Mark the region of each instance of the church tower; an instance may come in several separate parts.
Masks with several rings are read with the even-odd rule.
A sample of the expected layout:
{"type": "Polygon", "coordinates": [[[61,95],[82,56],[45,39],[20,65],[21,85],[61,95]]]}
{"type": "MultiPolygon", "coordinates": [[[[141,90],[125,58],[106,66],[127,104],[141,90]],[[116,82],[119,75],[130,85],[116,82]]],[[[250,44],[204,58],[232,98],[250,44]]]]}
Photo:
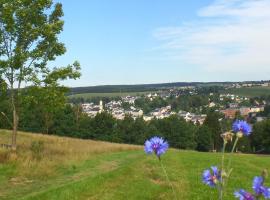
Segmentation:
{"type": "Polygon", "coordinates": [[[99,113],[103,112],[103,104],[102,100],[100,100],[99,107],[99,113]]]}

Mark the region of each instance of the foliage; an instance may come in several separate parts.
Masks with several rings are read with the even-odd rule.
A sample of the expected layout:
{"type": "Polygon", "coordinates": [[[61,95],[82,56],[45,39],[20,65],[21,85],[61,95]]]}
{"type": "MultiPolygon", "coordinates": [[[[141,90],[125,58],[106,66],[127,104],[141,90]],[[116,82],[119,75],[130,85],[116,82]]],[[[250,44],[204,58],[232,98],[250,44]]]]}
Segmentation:
{"type": "Polygon", "coordinates": [[[145,114],[147,114],[154,110],[154,109],[164,107],[168,105],[168,104],[169,103],[160,97],[154,97],[153,99],[145,98],[139,98],[135,100],[135,106],[141,108],[145,114]]]}
{"type": "Polygon", "coordinates": [[[257,97],[267,94],[269,94],[270,88],[270,87],[263,87],[259,86],[256,86],[252,87],[248,87],[236,88],[228,90],[227,89],[227,93],[229,93],[242,96],[249,97],[257,97]]]}
{"type": "Polygon", "coordinates": [[[74,62],[74,64],[59,68],[50,69],[47,65],[48,62],[55,60],[57,56],[64,54],[66,50],[63,43],[59,42],[58,36],[63,29],[63,20],[61,19],[63,15],[62,5],[58,3],[53,4],[53,0],[16,0],[12,1],[6,0],[2,0],[0,6],[0,74],[1,80],[4,80],[9,90],[10,100],[9,98],[12,108],[13,127],[12,144],[12,148],[16,151],[16,142],[17,130],[19,123],[19,107],[21,103],[21,88],[23,83],[26,83],[45,87],[50,86],[58,86],[57,81],[69,78],[77,79],[80,75],[79,71],[80,69],[78,62],[74,62]]]}
{"type": "Polygon", "coordinates": [[[195,112],[198,111],[193,108],[198,108],[203,106],[208,105],[208,96],[206,95],[193,95],[187,94],[189,95],[182,95],[177,98],[172,99],[170,103],[171,103],[172,107],[172,109],[178,111],[178,110],[182,110],[191,112],[195,112]]]}
{"type": "Polygon", "coordinates": [[[270,105],[266,105],[264,108],[264,109],[265,110],[260,113],[262,117],[263,116],[269,118],[270,118],[270,105]]]}
{"type": "Polygon", "coordinates": [[[212,150],[213,146],[211,145],[213,144],[212,133],[208,127],[204,125],[200,127],[199,128],[197,132],[197,145],[196,150],[200,151],[207,152],[211,150],[212,150]]]}
{"type": "Polygon", "coordinates": [[[253,127],[253,133],[254,133],[251,137],[251,145],[253,149],[254,147],[255,152],[260,153],[270,153],[270,121],[269,119],[261,122],[257,122],[253,127]]]}
{"type": "Polygon", "coordinates": [[[221,117],[220,113],[213,111],[212,111],[208,113],[206,118],[204,124],[205,125],[208,127],[211,132],[213,141],[212,146],[213,144],[213,149],[218,150],[220,150],[222,146],[222,141],[220,137],[221,131],[222,133],[221,128],[219,120],[222,116],[221,117]]]}

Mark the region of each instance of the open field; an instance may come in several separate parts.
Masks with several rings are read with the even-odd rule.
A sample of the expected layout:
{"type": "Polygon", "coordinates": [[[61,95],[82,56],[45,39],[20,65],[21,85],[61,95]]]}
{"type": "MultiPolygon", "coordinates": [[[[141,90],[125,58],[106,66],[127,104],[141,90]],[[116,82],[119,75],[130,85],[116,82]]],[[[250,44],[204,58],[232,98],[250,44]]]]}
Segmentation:
{"type": "Polygon", "coordinates": [[[86,93],[70,95],[69,94],[68,98],[83,98],[88,99],[86,98],[101,97],[118,97],[129,96],[129,95],[131,96],[147,94],[151,93],[151,91],[146,91],[142,92],[122,92],[124,93],[120,92],[106,93],[86,93]]]}
{"type": "MultiPolygon", "coordinates": [[[[173,199],[173,195],[164,175],[159,162],[154,156],[149,156],[144,154],[142,147],[138,146],[114,144],[108,143],[40,135],[34,134],[20,133],[18,139],[19,146],[17,159],[11,155],[7,156],[8,152],[2,149],[0,152],[0,199],[7,200],[18,200],[22,199],[27,200],[82,200],[86,199],[91,200],[105,200],[114,199],[118,200],[135,199],[164,200],[173,199]],[[35,159],[29,148],[32,141],[43,141],[45,149],[40,159],[35,159]]],[[[204,169],[212,165],[218,165],[221,158],[220,153],[201,153],[190,151],[181,151],[172,149],[162,157],[162,161],[168,173],[177,194],[179,200],[207,200],[211,199],[216,200],[216,192],[212,189],[206,186],[201,183],[201,174],[204,169]]],[[[235,188],[245,188],[251,190],[251,183],[254,175],[261,175],[261,170],[270,167],[270,157],[266,156],[246,155],[235,155],[233,161],[234,170],[225,199],[234,199],[232,195],[235,188]]],[[[2,130],[0,133],[0,139],[1,143],[7,142],[11,132],[2,130]]],[[[266,180],[266,185],[270,185],[270,181],[266,180]]]]}
{"type": "Polygon", "coordinates": [[[260,96],[265,95],[270,95],[270,87],[261,87],[257,86],[259,87],[252,87],[238,88],[227,90],[225,91],[228,93],[239,95],[241,96],[252,97],[260,96]]]}

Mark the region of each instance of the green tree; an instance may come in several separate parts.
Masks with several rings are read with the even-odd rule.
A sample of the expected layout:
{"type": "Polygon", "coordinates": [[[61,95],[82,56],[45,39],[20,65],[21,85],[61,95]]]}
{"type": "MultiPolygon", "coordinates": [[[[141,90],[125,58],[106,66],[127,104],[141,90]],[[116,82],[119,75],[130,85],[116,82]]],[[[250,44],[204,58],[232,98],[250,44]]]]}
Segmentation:
{"type": "Polygon", "coordinates": [[[100,112],[102,113],[98,113],[93,120],[93,124],[94,136],[95,139],[109,141],[113,138],[115,127],[116,129],[117,124],[116,120],[110,113],[104,112],[100,112]]]}
{"type": "Polygon", "coordinates": [[[51,127],[51,133],[54,134],[62,136],[77,137],[81,136],[80,135],[77,131],[76,124],[76,115],[72,106],[68,104],[64,107],[65,108],[60,109],[55,113],[53,121],[53,125],[51,127]]]}
{"type": "Polygon", "coordinates": [[[255,152],[259,152],[270,153],[270,121],[269,119],[261,122],[257,122],[253,127],[253,131],[251,135],[251,145],[255,151],[255,152]]]}
{"type": "Polygon", "coordinates": [[[16,151],[16,139],[19,120],[19,106],[21,98],[21,89],[24,82],[38,84],[40,83],[40,77],[43,77],[49,74],[58,74],[56,73],[52,73],[50,69],[47,65],[48,62],[55,60],[56,56],[64,54],[66,50],[63,43],[59,42],[57,36],[62,31],[64,22],[61,18],[63,16],[62,5],[59,3],[53,4],[53,0],[2,0],[0,4],[0,77],[5,80],[8,86],[10,97],[10,102],[12,106],[13,120],[12,149],[16,151]]]}
{"type": "Polygon", "coordinates": [[[264,108],[264,111],[260,112],[260,113],[262,116],[270,118],[270,105],[266,105],[264,108]]]}
{"type": "Polygon", "coordinates": [[[133,129],[134,123],[134,119],[130,116],[132,115],[125,115],[125,118],[123,120],[119,121],[118,122],[117,132],[118,132],[122,142],[131,144],[135,142],[135,137],[133,129]]]}
{"type": "Polygon", "coordinates": [[[204,125],[208,127],[212,134],[213,142],[213,149],[218,150],[221,148],[222,144],[222,140],[220,136],[220,135],[222,132],[219,120],[222,117],[220,113],[213,111],[209,111],[211,112],[208,112],[207,116],[204,122],[204,125]]]}
{"type": "Polygon", "coordinates": [[[200,127],[197,132],[197,146],[196,150],[200,151],[207,152],[211,150],[213,146],[213,143],[212,134],[209,128],[208,127],[203,125],[203,126],[200,127]]]}
{"type": "Polygon", "coordinates": [[[161,135],[167,139],[171,147],[173,147],[183,149],[195,149],[196,145],[195,134],[196,130],[196,126],[192,124],[185,121],[184,119],[180,118],[179,119],[177,115],[173,115],[169,117],[158,121],[157,127],[158,131],[161,135]]]}

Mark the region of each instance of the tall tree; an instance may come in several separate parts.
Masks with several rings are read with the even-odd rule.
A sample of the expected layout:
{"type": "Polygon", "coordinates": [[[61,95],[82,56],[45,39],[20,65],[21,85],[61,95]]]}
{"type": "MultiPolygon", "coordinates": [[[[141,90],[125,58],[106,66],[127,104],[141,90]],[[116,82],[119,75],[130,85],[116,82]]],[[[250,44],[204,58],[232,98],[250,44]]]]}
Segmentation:
{"type": "MultiPolygon", "coordinates": [[[[63,16],[62,5],[59,3],[53,4],[53,0],[0,0],[0,78],[4,80],[7,83],[13,112],[13,120],[12,149],[16,151],[16,143],[17,129],[19,121],[19,106],[21,95],[21,86],[29,83],[40,84],[40,79],[50,74],[54,74],[51,69],[47,66],[47,62],[55,60],[56,56],[64,54],[66,50],[64,44],[58,41],[58,35],[63,29],[64,21],[60,18],[63,16]]],[[[78,69],[75,62],[74,68],[78,69]]]]}
{"type": "Polygon", "coordinates": [[[208,127],[212,134],[213,144],[213,149],[218,150],[221,148],[222,144],[222,140],[220,136],[221,132],[222,134],[221,126],[219,120],[222,117],[220,113],[213,111],[209,111],[211,112],[208,112],[207,116],[204,122],[204,126],[205,125],[208,127]]]}
{"type": "Polygon", "coordinates": [[[260,153],[270,153],[270,119],[259,122],[257,122],[253,127],[253,132],[251,135],[251,144],[255,152],[260,153]]]}
{"type": "MultiPolygon", "coordinates": [[[[68,78],[76,78],[80,76],[78,69],[74,68],[70,64],[70,66],[63,68],[54,69],[53,71],[46,75],[45,79],[42,80],[41,84],[29,87],[24,90],[22,97],[22,109],[30,109],[34,107],[38,113],[40,119],[42,123],[42,132],[49,133],[49,129],[53,124],[54,116],[57,111],[64,108],[67,101],[66,93],[68,92],[68,88],[60,85],[59,82],[60,80],[64,80],[68,78]]],[[[74,66],[79,67],[79,63],[75,62],[74,66]]],[[[30,113],[26,111],[25,113],[30,113]]]]}
{"type": "Polygon", "coordinates": [[[204,151],[206,152],[211,150],[213,146],[212,134],[208,127],[204,125],[200,127],[199,128],[197,132],[197,148],[195,148],[199,151],[204,151]]]}

